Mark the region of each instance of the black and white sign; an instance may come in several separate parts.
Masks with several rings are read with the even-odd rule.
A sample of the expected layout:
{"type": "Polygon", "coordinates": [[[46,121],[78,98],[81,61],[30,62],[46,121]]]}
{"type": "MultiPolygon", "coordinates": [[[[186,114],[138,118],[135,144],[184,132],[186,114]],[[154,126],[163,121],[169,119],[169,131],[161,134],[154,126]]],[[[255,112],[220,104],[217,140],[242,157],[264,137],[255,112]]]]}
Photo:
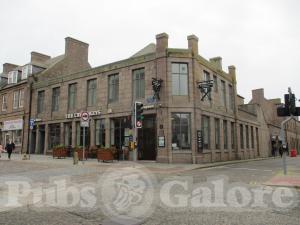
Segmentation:
{"type": "Polygon", "coordinates": [[[158,139],[158,147],[165,147],[165,137],[163,136],[159,136],[158,139]]]}
{"type": "Polygon", "coordinates": [[[142,121],[137,121],[136,124],[136,128],[142,128],[142,121]]]}
{"type": "Polygon", "coordinates": [[[84,121],[88,121],[89,119],[89,113],[87,112],[82,112],[81,115],[81,120],[84,121]]]}
{"type": "Polygon", "coordinates": [[[198,152],[202,152],[203,150],[203,141],[202,130],[197,130],[197,146],[198,152]]]}

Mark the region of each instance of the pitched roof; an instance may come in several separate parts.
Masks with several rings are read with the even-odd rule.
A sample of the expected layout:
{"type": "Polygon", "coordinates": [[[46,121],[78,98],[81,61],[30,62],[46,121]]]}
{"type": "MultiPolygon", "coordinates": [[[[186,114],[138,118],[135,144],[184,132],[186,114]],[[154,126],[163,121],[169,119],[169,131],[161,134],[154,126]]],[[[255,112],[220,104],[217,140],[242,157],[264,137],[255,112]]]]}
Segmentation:
{"type": "Polygon", "coordinates": [[[156,49],[156,45],[153,43],[151,43],[149,44],[145,47],[130,57],[131,58],[132,58],[148,54],[153,53],[154,53],[156,49]]]}

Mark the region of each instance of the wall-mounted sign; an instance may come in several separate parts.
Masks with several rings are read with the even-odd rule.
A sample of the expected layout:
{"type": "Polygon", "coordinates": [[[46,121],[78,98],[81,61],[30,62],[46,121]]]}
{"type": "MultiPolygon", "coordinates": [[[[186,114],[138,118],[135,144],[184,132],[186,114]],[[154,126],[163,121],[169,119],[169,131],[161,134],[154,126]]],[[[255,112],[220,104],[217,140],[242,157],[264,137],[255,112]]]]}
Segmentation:
{"type": "Polygon", "coordinates": [[[2,129],[3,131],[16,130],[22,130],[23,126],[23,119],[17,119],[19,120],[4,121],[3,124],[3,129],[2,129]]]}
{"type": "MultiPolygon", "coordinates": [[[[69,113],[71,114],[66,114],[65,117],[66,119],[81,118],[81,113],[69,113]]],[[[101,111],[91,111],[86,113],[90,114],[88,115],[91,116],[97,116],[101,115],[101,111]]]]}
{"type": "Polygon", "coordinates": [[[163,136],[159,136],[158,139],[158,147],[165,147],[165,137],[163,136]]]}
{"type": "Polygon", "coordinates": [[[203,141],[202,130],[197,130],[197,148],[198,152],[203,152],[203,141]]]}

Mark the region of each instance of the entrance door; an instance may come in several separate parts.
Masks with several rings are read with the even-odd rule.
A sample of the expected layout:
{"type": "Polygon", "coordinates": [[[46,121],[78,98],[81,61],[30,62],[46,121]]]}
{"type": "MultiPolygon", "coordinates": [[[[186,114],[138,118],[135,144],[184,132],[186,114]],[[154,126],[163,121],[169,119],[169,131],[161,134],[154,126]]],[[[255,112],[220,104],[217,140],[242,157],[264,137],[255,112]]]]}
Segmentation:
{"type": "Polygon", "coordinates": [[[142,128],[138,129],[138,146],[139,160],[156,160],[156,154],[157,156],[156,147],[156,119],[155,115],[145,115],[142,128]]]}
{"type": "Polygon", "coordinates": [[[45,125],[40,125],[39,128],[39,145],[37,151],[38,154],[44,154],[45,140],[45,125]]]}

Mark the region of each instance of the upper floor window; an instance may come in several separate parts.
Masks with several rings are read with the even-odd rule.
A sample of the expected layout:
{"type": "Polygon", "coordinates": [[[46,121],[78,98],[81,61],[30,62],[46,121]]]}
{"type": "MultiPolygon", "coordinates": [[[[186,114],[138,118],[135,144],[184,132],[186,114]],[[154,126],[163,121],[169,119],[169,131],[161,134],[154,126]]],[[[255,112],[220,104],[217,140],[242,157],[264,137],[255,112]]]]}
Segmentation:
{"type": "Polygon", "coordinates": [[[74,84],[70,84],[69,86],[68,93],[68,109],[75,109],[76,105],[76,101],[77,89],[77,85],[75,82],[74,84]]]}
{"type": "Polygon", "coordinates": [[[184,63],[172,63],[172,95],[188,95],[188,64],[184,63]]]}
{"type": "Polygon", "coordinates": [[[53,113],[54,111],[58,111],[59,109],[59,104],[60,88],[58,87],[54,88],[52,90],[52,109],[53,113]]]}
{"type": "Polygon", "coordinates": [[[21,79],[24,80],[22,79],[27,79],[28,77],[28,75],[32,74],[32,66],[33,65],[29,64],[24,66],[23,65],[21,79]]]}
{"type": "Polygon", "coordinates": [[[221,90],[222,88],[221,93],[221,98],[222,104],[225,108],[226,106],[226,90],[225,81],[221,80],[221,90]]]}
{"type": "Polygon", "coordinates": [[[145,72],[143,67],[142,69],[138,69],[133,71],[133,91],[134,99],[140,99],[145,97],[145,72]]]}
{"type": "Polygon", "coordinates": [[[96,91],[97,85],[96,81],[98,80],[95,79],[91,79],[93,80],[88,80],[87,83],[87,105],[90,106],[95,106],[96,104],[96,91]]]}
{"type": "Polygon", "coordinates": [[[19,91],[14,91],[13,94],[13,109],[17,109],[19,104],[19,91]]]}
{"type": "Polygon", "coordinates": [[[6,111],[7,109],[7,97],[8,96],[4,95],[2,97],[2,111],[6,111]]]}
{"type": "Polygon", "coordinates": [[[214,91],[217,92],[218,92],[218,80],[216,75],[213,76],[213,80],[214,84],[213,82],[214,91]]]}
{"type": "Polygon", "coordinates": [[[20,89],[22,90],[19,90],[19,108],[22,108],[24,104],[24,89],[20,89]]]}
{"type": "Polygon", "coordinates": [[[17,83],[18,77],[18,71],[12,71],[8,73],[8,84],[17,83]]]}
{"type": "Polygon", "coordinates": [[[22,108],[24,103],[24,89],[20,89],[22,90],[14,91],[13,94],[13,109],[15,109],[22,108]]]}
{"type": "Polygon", "coordinates": [[[203,71],[203,75],[204,81],[209,81],[210,79],[210,73],[206,71],[203,71]]]}
{"type": "Polygon", "coordinates": [[[111,102],[116,102],[118,101],[119,93],[119,75],[117,74],[113,74],[115,75],[111,75],[107,78],[109,78],[109,89],[108,89],[109,91],[108,100],[111,104],[111,102]]]}
{"type": "Polygon", "coordinates": [[[44,105],[45,91],[40,91],[38,92],[37,107],[37,113],[42,113],[44,110],[44,105]]]}
{"type": "Polygon", "coordinates": [[[228,86],[229,92],[229,106],[232,111],[234,108],[234,100],[233,89],[232,85],[229,84],[228,86]]]}

